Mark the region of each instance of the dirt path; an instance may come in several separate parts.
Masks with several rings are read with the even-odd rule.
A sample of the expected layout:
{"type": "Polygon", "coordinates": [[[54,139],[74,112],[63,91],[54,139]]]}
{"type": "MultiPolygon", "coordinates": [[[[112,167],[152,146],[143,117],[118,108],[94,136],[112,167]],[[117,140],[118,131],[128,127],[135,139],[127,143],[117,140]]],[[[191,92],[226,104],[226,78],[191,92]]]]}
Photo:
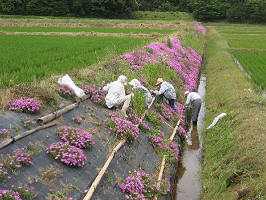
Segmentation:
{"type": "Polygon", "coordinates": [[[164,36],[164,34],[157,33],[147,34],[134,34],[112,33],[105,33],[87,32],[16,32],[0,31],[0,35],[50,35],[69,36],[89,36],[108,37],[121,37],[126,38],[124,37],[133,38],[159,38],[164,36]]]}

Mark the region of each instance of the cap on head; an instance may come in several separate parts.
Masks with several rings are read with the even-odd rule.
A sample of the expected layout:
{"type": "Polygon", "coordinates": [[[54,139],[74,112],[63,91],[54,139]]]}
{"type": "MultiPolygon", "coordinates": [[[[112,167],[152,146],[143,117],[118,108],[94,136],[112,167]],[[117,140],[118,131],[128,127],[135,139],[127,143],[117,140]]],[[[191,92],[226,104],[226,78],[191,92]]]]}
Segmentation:
{"type": "Polygon", "coordinates": [[[189,93],[189,91],[185,91],[185,95],[186,97],[189,93]]]}
{"type": "Polygon", "coordinates": [[[140,80],[134,79],[132,80],[128,83],[134,87],[138,87],[141,86],[140,82],[138,81],[140,80]]]}
{"type": "Polygon", "coordinates": [[[123,75],[120,75],[117,80],[125,86],[126,84],[127,86],[127,77],[123,75]]]}
{"type": "Polygon", "coordinates": [[[162,78],[158,78],[157,81],[156,86],[160,85],[163,81],[163,79],[162,78]]]}

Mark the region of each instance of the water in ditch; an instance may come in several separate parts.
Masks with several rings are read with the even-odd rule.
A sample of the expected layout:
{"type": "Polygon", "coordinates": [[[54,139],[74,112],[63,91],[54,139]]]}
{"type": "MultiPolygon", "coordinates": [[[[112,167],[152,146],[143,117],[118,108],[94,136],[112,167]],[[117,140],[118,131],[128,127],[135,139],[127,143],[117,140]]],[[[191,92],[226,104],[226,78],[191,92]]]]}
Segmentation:
{"type": "Polygon", "coordinates": [[[201,199],[202,184],[200,179],[201,163],[202,152],[203,144],[202,131],[205,115],[205,103],[204,99],[206,87],[206,78],[204,74],[202,74],[200,79],[200,83],[198,88],[198,92],[202,99],[202,106],[199,114],[198,121],[197,125],[193,125],[191,124],[187,133],[187,137],[183,144],[183,149],[180,162],[177,171],[177,180],[178,178],[176,189],[176,193],[175,200],[196,200],[201,199]]]}

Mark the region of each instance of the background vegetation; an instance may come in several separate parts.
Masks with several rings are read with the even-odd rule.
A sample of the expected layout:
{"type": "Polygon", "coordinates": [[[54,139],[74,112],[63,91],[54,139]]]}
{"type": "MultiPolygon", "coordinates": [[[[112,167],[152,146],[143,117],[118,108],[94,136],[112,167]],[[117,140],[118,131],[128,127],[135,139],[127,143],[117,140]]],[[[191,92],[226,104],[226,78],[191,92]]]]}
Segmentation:
{"type": "Polygon", "coordinates": [[[178,1],[170,0],[166,1],[162,0],[127,0],[129,1],[121,0],[103,0],[99,1],[95,0],[88,1],[84,0],[25,0],[0,0],[0,13],[14,15],[26,15],[49,16],[81,17],[116,18],[124,18],[139,19],[144,16],[137,11],[171,12],[172,17],[177,16],[179,12],[187,12],[192,13],[195,18],[199,20],[228,20],[232,22],[264,23],[266,20],[266,2],[263,0],[176,0],[178,1]]]}

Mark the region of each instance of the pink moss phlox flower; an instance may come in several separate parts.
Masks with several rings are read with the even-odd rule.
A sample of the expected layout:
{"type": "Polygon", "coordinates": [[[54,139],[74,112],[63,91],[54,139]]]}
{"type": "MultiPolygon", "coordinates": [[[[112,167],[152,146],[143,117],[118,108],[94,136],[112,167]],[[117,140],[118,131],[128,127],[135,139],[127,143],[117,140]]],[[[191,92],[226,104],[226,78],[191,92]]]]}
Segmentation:
{"type": "Polygon", "coordinates": [[[110,129],[118,139],[127,139],[128,142],[132,142],[132,141],[136,140],[139,135],[139,130],[137,126],[135,124],[128,120],[124,118],[119,117],[118,118],[116,113],[109,113],[110,117],[105,121],[105,123],[110,129]]]}
{"type": "Polygon", "coordinates": [[[67,85],[63,84],[61,85],[56,89],[60,96],[65,97],[63,98],[71,99],[75,97],[76,95],[74,89],[73,89],[67,85]]]}
{"type": "Polygon", "coordinates": [[[8,129],[4,129],[0,132],[1,134],[5,133],[10,134],[10,130],[8,129]]]}
{"type": "Polygon", "coordinates": [[[20,198],[20,194],[17,192],[15,192],[11,190],[0,190],[0,199],[6,199],[23,200],[20,198]]]}
{"type": "Polygon", "coordinates": [[[51,144],[46,150],[46,153],[56,160],[57,160],[67,165],[71,166],[75,166],[79,167],[85,165],[87,159],[81,149],[71,145],[67,143],[59,142],[51,144]]]}
{"type": "Polygon", "coordinates": [[[38,113],[40,111],[41,105],[35,98],[30,98],[26,99],[20,98],[22,99],[14,99],[8,102],[7,105],[8,109],[12,111],[18,112],[31,113],[38,113]]]}
{"type": "Polygon", "coordinates": [[[127,110],[128,115],[130,120],[133,124],[138,124],[140,121],[140,119],[137,115],[136,111],[131,107],[130,106],[127,110]]]}
{"type": "Polygon", "coordinates": [[[33,151],[29,151],[23,148],[21,148],[13,151],[13,155],[12,157],[17,159],[22,165],[27,166],[33,165],[33,162],[32,161],[34,152],[33,151]]]}
{"type": "Polygon", "coordinates": [[[129,176],[125,179],[124,183],[120,185],[120,187],[123,193],[125,193],[125,198],[127,199],[134,200],[138,199],[145,200],[153,199],[156,195],[163,195],[170,191],[170,182],[165,179],[160,180],[162,181],[157,181],[155,177],[153,177],[148,174],[144,172],[140,172],[136,170],[133,171],[135,172],[130,172],[129,176]]]}
{"type": "MultiPolygon", "coordinates": [[[[127,62],[129,62],[129,66],[140,66],[144,68],[148,64],[162,64],[162,62],[166,63],[170,68],[174,69],[176,73],[180,78],[182,84],[185,90],[189,90],[191,91],[197,87],[197,80],[202,60],[202,56],[196,52],[193,48],[189,47],[185,48],[181,46],[181,40],[175,39],[170,40],[172,47],[168,47],[167,44],[168,39],[165,39],[165,44],[157,43],[152,43],[147,46],[143,47],[142,49],[137,51],[133,51],[129,54],[123,54],[120,58],[127,62]]],[[[196,27],[203,31],[204,31],[203,27],[196,25],[196,27]]]]}
{"type": "Polygon", "coordinates": [[[59,127],[57,132],[55,133],[60,136],[60,138],[69,144],[79,148],[82,148],[91,149],[94,144],[95,144],[93,136],[89,133],[78,128],[75,128],[71,126],[63,126],[59,127]]]}
{"type": "Polygon", "coordinates": [[[195,23],[194,26],[195,29],[199,30],[202,34],[206,36],[206,28],[202,25],[199,23],[195,23]]]}
{"type": "Polygon", "coordinates": [[[105,97],[107,93],[108,92],[102,89],[98,86],[94,85],[84,85],[82,86],[81,87],[85,93],[85,94],[90,95],[91,95],[90,99],[95,103],[101,105],[103,105],[105,102],[105,97]]]}

